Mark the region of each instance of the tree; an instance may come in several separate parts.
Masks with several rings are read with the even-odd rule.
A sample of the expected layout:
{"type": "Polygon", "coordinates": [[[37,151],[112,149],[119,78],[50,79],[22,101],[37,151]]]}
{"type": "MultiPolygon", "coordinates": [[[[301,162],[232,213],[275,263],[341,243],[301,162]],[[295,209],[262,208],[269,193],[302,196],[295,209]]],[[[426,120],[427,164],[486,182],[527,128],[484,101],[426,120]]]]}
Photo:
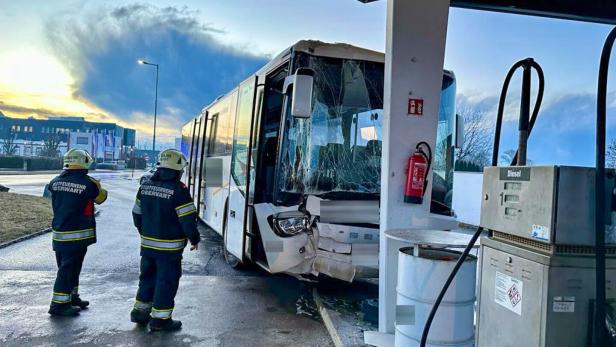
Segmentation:
{"type": "Polygon", "coordinates": [[[607,168],[611,168],[616,169],[616,139],[612,139],[608,145],[606,151],[605,155],[606,159],[606,163],[605,164],[607,168]]]}
{"type": "Polygon", "coordinates": [[[58,149],[60,142],[60,138],[57,133],[55,134],[49,134],[49,136],[45,139],[44,140],[43,148],[41,152],[41,156],[50,157],[58,157],[58,149]]]}
{"type": "Polygon", "coordinates": [[[489,165],[492,145],[492,136],[490,130],[489,124],[486,120],[486,112],[470,107],[465,107],[458,110],[464,121],[464,140],[461,148],[457,148],[455,156],[456,162],[463,162],[476,165],[482,167],[489,165]]]}
{"type": "MultiPolygon", "coordinates": [[[[510,149],[503,152],[500,156],[500,164],[503,165],[507,165],[505,166],[511,165],[513,161],[516,154],[516,150],[512,149],[510,149]]],[[[526,161],[526,165],[532,165],[533,161],[532,160],[527,158],[526,161]]]]}
{"type": "Polygon", "coordinates": [[[7,155],[14,155],[18,146],[15,143],[16,137],[16,133],[12,128],[8,128],[4,133],[2,144],[2,152],[7,155]]]}

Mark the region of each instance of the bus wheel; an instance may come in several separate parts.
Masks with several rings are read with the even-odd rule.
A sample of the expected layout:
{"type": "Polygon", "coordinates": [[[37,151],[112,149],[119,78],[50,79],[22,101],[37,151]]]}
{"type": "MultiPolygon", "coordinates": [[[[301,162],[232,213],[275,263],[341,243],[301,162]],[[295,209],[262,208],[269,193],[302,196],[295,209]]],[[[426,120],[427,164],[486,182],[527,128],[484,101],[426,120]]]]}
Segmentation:
{"type": "Polygon", "coordinates": [[[231,266],[231,267],[236,269],[241,268],[242,263],[241,263],[240,259],[239,259],[228,251],[227,246],[228,224],[226,221],[226,217],[224,222],[223,237],[223,253],[226,263],[231,266]]]}

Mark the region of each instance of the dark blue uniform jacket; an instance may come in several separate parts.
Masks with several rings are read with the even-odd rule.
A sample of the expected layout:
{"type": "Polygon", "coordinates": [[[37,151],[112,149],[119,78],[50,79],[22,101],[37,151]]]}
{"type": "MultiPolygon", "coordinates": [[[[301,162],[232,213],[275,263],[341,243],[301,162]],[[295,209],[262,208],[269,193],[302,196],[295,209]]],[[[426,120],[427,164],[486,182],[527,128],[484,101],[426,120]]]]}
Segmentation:
{"type": "Polygon", "coordinates": [[[141,255],[159,258],[181,258],[184,249],[188,242],[195,245],[201,240],[196,223],[196,209],[188,189],[180,180],[180,172],[165,168],[158,168],[155,174],[140,186],[133,209],[133,220],[141,236],[141,255]]]}
{"type": "Polygon", "coordinates": [[[48,184],[48,189],[51,193],[53,212],[52,228],[53,232],[53,251],[67,252],[83,250],[88,246],[96,242],[96,226],[94,212],[94,203],[100,204],[106,200],[107,192],[101,188],[99,181],[87,175],[88,170],[65,170],[48,184]]]}

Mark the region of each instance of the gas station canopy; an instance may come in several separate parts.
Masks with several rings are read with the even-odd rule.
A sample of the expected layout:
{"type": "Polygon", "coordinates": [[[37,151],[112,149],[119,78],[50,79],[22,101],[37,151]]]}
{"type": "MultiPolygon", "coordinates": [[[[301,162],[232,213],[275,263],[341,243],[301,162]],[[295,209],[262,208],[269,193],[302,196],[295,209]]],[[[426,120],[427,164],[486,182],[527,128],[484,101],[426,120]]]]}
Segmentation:
{"type": "MultiPolygon", "coordinates": [[[[532,15],[573,20],[612,24],[616,24],[616,1],[602,0],[450,0],[451,7],[457,7],[520,14],[532,15]]],[[[358,0],[365,3],[373,2],[378,0],[358,0]]]]}

